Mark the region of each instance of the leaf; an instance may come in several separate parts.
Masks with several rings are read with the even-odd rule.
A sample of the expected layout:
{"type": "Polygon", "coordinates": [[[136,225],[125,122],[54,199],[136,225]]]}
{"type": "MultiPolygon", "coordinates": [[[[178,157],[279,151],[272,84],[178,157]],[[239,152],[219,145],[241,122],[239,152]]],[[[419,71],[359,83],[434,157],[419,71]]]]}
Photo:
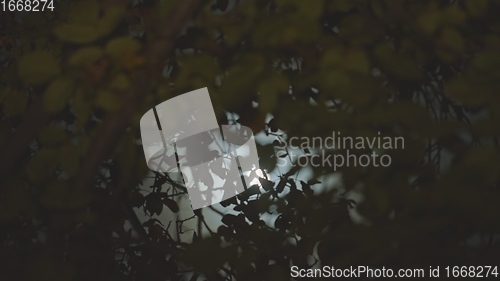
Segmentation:
{"type": "Polygon", "coordinates": [[[119,58],[123,55],[127,53],[133,53],[139,50],[141,46],[141,44],[136,40],[129,37],[123,36],[124,37],[119,37],[111,39],[106,46],[105,51],[106,49],[106,53],[115,58],[119,58]]]}
{"type": "Polygon", "coordinates": [[[232,214],[227,214],[223,216],[221,220],[223,223],[229,226],[234,224],[237,223],[237,216],[236,216],[232,214]]]}
{"type": "Polygon", "coordinates": [[[93,42],[100,38],[109,34],[116,27],[123,15],[124,11],[122,7],[115,6],[111,7],[107,7],[102,18],[99,18],[100,8],[99,4],[95,1],[80,1],[70,9],[70,22],[59,25],[54,28],[54,33],[60,40],[76,44],[85,44],[93,42]]]}
{"type": "Polygon", "coordinates": [[[240,198],[240,200],[246,201],[248,200],[250,196],[258,194],[260,194],[260,189],[259,185],[256,184],[249,187],[243,192],[238,195],[238,198],[240,198]]]}
{"type": "Polygon", "coordinates": [[[368,74],[370,70],[370,63],[367,57],[365,52],[362,50],[351,50],[345,54],[342,61],[342,65],[345,69],[350,71],[354,73],[364,74],[368,74]]]}
{"type": "Polygon", "coordinates": [[[232,197],[227,199],[220,202],[221,206],[226,207],[232,204],[237,204],[237,201],[235,196],[232,197]]]}
{"type": "Polygon", "coordinates": [[[113,78],[109,85],[109,88],[115,90],[125,90],[129,88],[130,84],[129,79],[125,74],[121,73],[119,74],[113,78]]]}
{"type": "Polygon", "coordinates": [[[485,0],[467,0],[469,1],[464,1],[464,5],[465,4],[468,11],[474,16],[479,16],[487,10],[489,2],[485,0]]]}
{"type": "Polygon", "coordinates": [[[488,100],[485,99],[485,95],[479,94],[470,95],[471,88],[477,88],[471,86],[470,82],[466,81],[465,78],[458,78],[453,80],[448,83],[447,88],[447,95],[465,105],[476,106],[481,106],[487,104],[488,100]]]}
{"type": "Polygon", "coordinates": [[[301,183],[302,189],[304,193],[304,194],[309,195],[313,195],[314,193],[314,192],[311,187],[310,184],[306,183],[302,181],[300,181],[301,183]]]}
{"type": "Polygon", "coordinates": [[[102,56],[104,52],[101,48],[94,46],[90,46],[92,47],[85,47],[78,50],[69,58],[68,63],[70,65],[76,66],[93,63],[99,60],[102,56]]]}
{"type": "Polygon", "coordinates": [[[143,205],[145,200],[144,201],[144,197],[139,191],[135,190],[134,191],[130,191],[128,194],[128,200],[130,201],[131,205],[135,207],[139,207],[143,205]]]}
{"type": "Polygon", "coordinates": [[[283,192],[283,191],[285,187],[287,182],[286,178],[282,178],[276,187],[276,191],[279,193],[283,192]]]}
{"type": "Polygon", "coordinates": [[[28,84],[35,85],[40,85],[45,83],[60,73],[60,69],[58,61],[53,57],[50,53],[42,51],[37,51],[24,55],[21,59],[18,66],[18,73],[22,80],[28,84]]]}
{"type": "Polygon", "coordinates": [[[91,43],[99,38],[100,34],[96,31],[96,27],[94,26],[75,23],[66,23],[68,24],[63,24],[54,28],[54,33],[60,40],[76,44],[86,44],[91,43]]]}
{"type": "Polygon", "coordinates": [[[105,36],[112,32],[113,30],[118,24],[122,18],[123,14],[124,14],[124,10],[122,7],[118,6],[114,6],[112,7],[108,7],[99,23],[98,31],[100,36],[105,36]]]}
{"type": "Polygon", "coordinates": [[[152,192],[145,197],[145,208],[149,213],[151,215],[155,214],[160,215],[163,209],[163,203],[159,194],[157,193],[152,192]]]}
{"type": "Polygon", "coordinates": [[[96,101],[96,104],[101,107],[107,111],[111,111],[110,112],[118,110],[122,105],[122,101],[117,94],[110,91],[99,91],[98,94],[96,101]]]}
{"type": "Polygon", "coordinates": [[[439,26],[441,24],[442,14],[439,12],[435,10],[430,10],[422,14],[421,12],[421,14],[417,21],[418,24],[423,31],[429,34],[433,33],[439,26]]]}
{"type": "Polygon", "coordinates": [[[312,179],[307,182],[309,185],[313,185],[321,183],[319,180],[315,179],[312,179]]]}
{"type": "Polygon", "coordinates": [[[267,180],[263,178],[259,178],[259,182],[260,180],[261,185],[265,191],[269,191],[270,190],[274,187],[274,183],[271,181],[267,180]]]}
{"type": "Polygon", "coordinates": [[[99,18],[100,7],[98,2],[94,0],[87,0],[83,1],[77,1],[71,8],[69,14],[69,18],[72,22],[92,24],[96,23],[99,18]]]}
{"type": "Polygon", "coordinates": [[[60,147],[58,153],[58,159],[61,169],[69,175],[72,176],[76,175],[77,172],[80,165],[80,154],[78,148],[70,144],[60,147]]]}
{"type": "Polygon", "coordinates": [[[274,110],[278,102],[280,94],[286,94],[288,90],[289,84],[287,80],[281,75],[277,74],[273,74],[262,82],[261,87],[259,90],[259,108],[262,112],[266,113],[270,113],[274,110]]]}
{"type": "Polygon", "coordinates": [[[237,228],[244,229],[248,226],[248,224],[245,219],[245,216],[242,214],[236,215],[238,216],[231,214],[226,214],[222,217],[221,222],[229,226],[232,226],[237,228]]]}
{"type": "Polygon", "coordinates": [[[419,68],[417,64],[410,58],[401,54],[396,53],[386,44],[382,44],[377,47],[375,51],[375,55],[381,64],[381,68],[388,72],[396,77],[407,80],[419,80],[422,76],[419,68]]]}
{"type": "Polygon", "coordinates": [[[43,105],[47,112],[51,113],[55,113],[60,111],[66,106],[67,102],[71,95],[73,86],[73,81],[65,78],[58,78],[51,83],[46,90],[43,97],[43,105]]]}
{"type": "Polygon", "coordinates": [[[172,199],[168,197],[164,197],[166,198],[163,198],[163,202],[169,209],[175,213],[179,212],[179,207],[177,203],[177,202],[172,199]]]}

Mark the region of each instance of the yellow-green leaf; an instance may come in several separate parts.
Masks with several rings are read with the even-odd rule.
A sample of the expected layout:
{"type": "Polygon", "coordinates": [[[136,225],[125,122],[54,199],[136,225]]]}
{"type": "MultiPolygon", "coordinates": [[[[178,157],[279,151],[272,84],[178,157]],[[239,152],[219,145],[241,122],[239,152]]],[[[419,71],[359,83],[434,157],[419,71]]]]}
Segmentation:
{"type": "Polygon", "coordinates": [[[484,0],[467,0],[463,2],[465,3],[466,7],[471,14],[475,16],[480,16],[488,7],[488,1],[484,0]]]}
{"type": "Polygon", "coordinates": [[[100,19],[99,24],[98,30],[100,36],[105,36],[109,34],[116,26],[119,22],[123,16],[124,10],[122,7],[109,7],[105,12],[103,17],[100,19]]]}
{"type": "Polygon", "coordinates": [[[129,88],[130,84],[129,79],[125,74],[121,73],[122,74],[119,74],[115,77],[112,80],[109,85],[110,89],[117,90],[125,90],[129,88]]]}
{"type": "Polygon", "coordinates": [[[96,26],[92,25],[83,24],[75,23],[68,23],[57,26],[54,30],[54,33],[60,40],[76,44],[85,44],[90,43],[94,41],[99,38],[99,34],[96,30],[96,26]]]}
{"type": "Polygon", "coordinates": [[[96,102],[97,105],[108,111],[115,111],[121,107],[122,106],[122,102],[118,95],[115,93],[108,91],[99,91],[96,102]]]}
{"type": "Polygon", "coordinates": [[[262,87],[259,90],[259,109],[264,113],[271,113],[274,109],[278,102],[280,94],[286,94],[288,90],[289,84],[287,80],[282,76],[278,74],[272,75],[262,83],[262,87]]]}
{"type": "Polygon", "coordinates": [[[85,0],[83,1],[77,1],[74,6],[70,8],[69,19],[73,22],[81,23],[94,24],[98,20],[99,16],[100,7],[98,2],[93,0],[85,0]]]}
{"type": "Polygon", "coordinates": [[[75,146],[71,145],[62,146],[59,150],[58,158],[61,169],[69,175],[74,176],[77,172],[80,165],[80,156],[79,152],[75,146]]]}
{"type": "Polygon", "coordinates": [[[73,87],[73,83],[71,80],[64,78],[58,78],[51,83],[45,92],[43,99],[43,105],[46,110],[51,113],[54,113],[62,110],[67,103],[67,101],[71,95],[73,87]]]}
{"type": "Polygon", "coordinates": [[[37,51],[24,55],[21,59],[18,66],[18,72],[20,76],[26,83],[34,85],[38,85],[43,84],[47,82],[51,79],[56,76],[60,73],[60,67],[58,62],[50,53],[42,51],[37,51]]]}
{"type": "Polygon", "coordinates": [[[80,65],[86,64],[93,63],[100,59],[101,58],[103,54],[103,50],[98,47],[93,46],[89,47],[85,47],[78,50],[69,58],[68,63],[75,66],[80,65]]]}
{"type": "Polygon", "coordinates": [[[110,40],[106,46],[106,53],[115,58],[119,58],[122,54],[127,53],[133,53],[139,50],[141,46],[141,44],[136,40],[132,38],[128,37],[118,37],[111,40],[110,40]]]}

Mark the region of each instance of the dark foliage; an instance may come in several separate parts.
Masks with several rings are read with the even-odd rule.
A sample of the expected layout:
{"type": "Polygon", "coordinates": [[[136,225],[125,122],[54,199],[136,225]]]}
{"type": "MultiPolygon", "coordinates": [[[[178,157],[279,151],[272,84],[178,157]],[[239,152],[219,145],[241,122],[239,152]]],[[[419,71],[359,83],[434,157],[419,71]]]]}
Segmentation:
{"type": "Polygon", "coordinates": [[[421,1],[328,1],[250,0],[212,1],[89,1],[58,1],[53,12],[0,13],[0,280],[290,280],[290,266],[305,268],[322,265],[403,268],[426,268],[430,265],[500,265],[499,109],[500,63],[500,4],[496,1],[479,0],[421,1]],[[289,137],[328,137],[334,131],[353,136],[374,136],[379,132],[388,137],[404,136],[406,148],[388,151],[392,160],[391,167],[309,167],[313,180],[307,181],[297,176],[306,168],[278,172],[276,181],[265,180],[215,207],[193,212],[185,208],[187,191],[174,175],[148,173],[139,139],[139,119],[150,107],[172,97],[202,87],[208,87],[220,124],[238,122],[276,139],[272,144],[258,146],[261,167],[271,173],[279,160],[291,158],[288,148],[280,149],[289,137]],[[355,209],[367,223],[359,224],[350,214],[355,209]],[[337,184],[322,180],[333,175],[338,176],[337,184]],[[363,195],[363,200],[352,200],[355,191],[363,195]],[[266,215],[274,217],[272,223],[265,222],[266,215]]]}

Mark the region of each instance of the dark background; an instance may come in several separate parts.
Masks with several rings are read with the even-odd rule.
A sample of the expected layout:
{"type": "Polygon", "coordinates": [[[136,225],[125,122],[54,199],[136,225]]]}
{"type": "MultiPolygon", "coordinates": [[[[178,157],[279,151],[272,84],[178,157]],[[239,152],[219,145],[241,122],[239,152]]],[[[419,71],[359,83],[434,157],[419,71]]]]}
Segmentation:
{"type": "MultiPolygon", "coordinates": [[[[144,1],[56,1],[52,12],[0,12],[0,280],[8,280],[234,280],[289,280],[292,264],[304,268],[328,264],[341,268],[360,265],[395,268],[424,268],[441,265],[498,265],[500,260],[499,169],[500,2],[483,0],[457,1],[277,1],[144,1]],[[389,168],[343,167],[336,171],[341,180],[337,186],[297,180],[293,171],[272,182],[262,181],[266,192],[255,188],[223,204],[231,215],[218,215],[222,225],[201,238],[200,231],[213,226],[203,223],[205,210],[193,213],[194,227],[189,232],[176,217],[167,222],[153,218],[163,212],[180,213],[176,194],[184,192],[182,185],[162,174],[149,176],[140,143],[139,118],[153,106],[172,97],[202,87],[208,87],[220,124],[230,123],[224,112],[237,113],[239,123],[272,134],[286,132],[288,136],[331,136],[332,130],[353,136],[372,136],[381,131],[385,136],[405,138],[405,149],[391,150],[392,164],[389,168]],[[354,207],[369,223],[354,223],[349,213],[354,207]],[[259,217],[270,210],[278,219],[268,226],[259,217]],[[353,201],[349,194],[353,189],[363,194],[363,201],[353,201]],[[190,239],[178,239],[181,231],[189,234],[190,239]],[[154,219],[139,218],[137,211],[154,219]],[[257,201],[247,198],[257,193],[257,201]]],[[[261,167],[270,172],[277,163],[273,145],[258,146],[261,167]]],[[[314,178],[333,174],[331,167],[313,168],[314,178]]]]}

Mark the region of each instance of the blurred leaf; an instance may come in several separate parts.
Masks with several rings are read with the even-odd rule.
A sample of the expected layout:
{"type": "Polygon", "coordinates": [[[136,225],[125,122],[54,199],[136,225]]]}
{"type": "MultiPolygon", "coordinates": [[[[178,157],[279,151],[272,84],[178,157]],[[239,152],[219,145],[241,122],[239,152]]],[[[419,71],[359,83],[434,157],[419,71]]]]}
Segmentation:
{"type": "Polygon", "coordinates": [[[115,90],[124,90],[128,89],[130,85],[129,79],[126,74],[120,73],[113,78],[109,85],[109,88],[115,90]]]}
{"type": "Polygon", "coordinates": [[[62,23],[54,28],[54,33],[59,39],[70,43],[79,44],[86,44],[95,41],[101,37],[109,34],[119,22],[124,12],[123,8],[116,6],[109,7],[105,10],[102,18],[99,18],[100,8],[98,2],[94,1],[80,1],[70,8],[70,14],[69,16],[71,20],[69,23],[62,23]]]}
{"type": "Polygon", "coordinates": [[[73,83],[70,79],[64,78],[58,78],[53,81],[48,87],[45,92],[43,98],[43,105],[46,111],[50,113],[54,113],[58,112],[63,109],[66,105],[72,93],[73,83]]]}
{"type": "Polygon", "coordinates": [[[376,56],[380,62],[381,68],[385,70],[396,77],[407,80],[417,80],[421,78],[421,74],[419,69],[413,60],[406,56],[397,53],[389,48],[389,46],[385,44],[378,46],[375,51],[376,56]]]}
{"type": "Polygon", "coordinates": [[[75,146],[71,144],[66,144],[66,145],[59,148],[58,157],[59,164],[62,170],[68,174],[70,176],[75,176],[78,171],[78,169],[80,165],[80,158],[79,147],[75,146]]]}
{"type": "Polygon", "coordinates": [[[488,9],[488,1],[486,0],[465,0],[464,3],[465,4],[468,11],[474,16],[479,16],[488,9]]]}
{"type": "Polygon", "coordinates": [[[69,15],[68,16],[71,22],[91,24],[95,23],[99,17],[100,7],[98,2],[94,0],[87,0],[83,1],[75,1],[70,9],[69,15]]]}
{"type": "Polygon", "coordinates": [[[90,64],[95,62],[101,58],[103,54],[103,50],[101,48],[94,46],[90,46],[92,47],[84,47],[79,49],[69,58],[68,63],[69,65],[80,66],[78,65],[90,64]]]}
{"type": "Polygon", "coordinates": [[[61,40],[77,44],[87,44],[93,42],[99,38],[99,33],[97,33],[95,26],[81,24],[75,23],[67,23],[61,25],[54,28],[54,34],[61,40]]]}
{"type": "Polygon", "coordinates": [[[60,73],[60,69],[58,61],[50,54],[46,52],[42,51],[37,51],[24,55],[19,62],[18,69],[19,75],[26,83],[34,85],[38,85],[43,84],[60,73]]]}
{"type": "Polygon", "coordinates": [[[106,110],[112,112],[118,110],[122,105],[122,101],[117,93],[116,93],[109,91],[99,91],[97,95],[96,104],[106,110]]]}
{"type": "Polygon", "coordinates": [[[447,90],[447,94],[451,97],[460,102],[467,105],[474,106],[480,106],[486,104],[488,101],[484,95],[480,95],[476,94],[471,96],[470,91],[475,89],[475,87],[470,88],[470,83],[464,79],[467,78],[461,78],[459,79],[455,79],[451,81],[448,85],[447,90]]]}
{"type": "Polygon", "coordinates": [[[118,37],[110,40],[107,44],[105,49],[107,54],[115,58],[119,58],[121,56],[125,53],[133,53],[139,50],[141,46],[141,44],[136,40],[129,37],[118,37]]]}
{"type": "Polygon", "coordinates": [[[107,7],[102,18],[100,19],[98,29],[100,37],[101,36],[105,36],[112,32],[113,30],[119,23],[122,18],[125,11],[124,10],[121,6],[110,6],[112,7],[107,7]]]}

